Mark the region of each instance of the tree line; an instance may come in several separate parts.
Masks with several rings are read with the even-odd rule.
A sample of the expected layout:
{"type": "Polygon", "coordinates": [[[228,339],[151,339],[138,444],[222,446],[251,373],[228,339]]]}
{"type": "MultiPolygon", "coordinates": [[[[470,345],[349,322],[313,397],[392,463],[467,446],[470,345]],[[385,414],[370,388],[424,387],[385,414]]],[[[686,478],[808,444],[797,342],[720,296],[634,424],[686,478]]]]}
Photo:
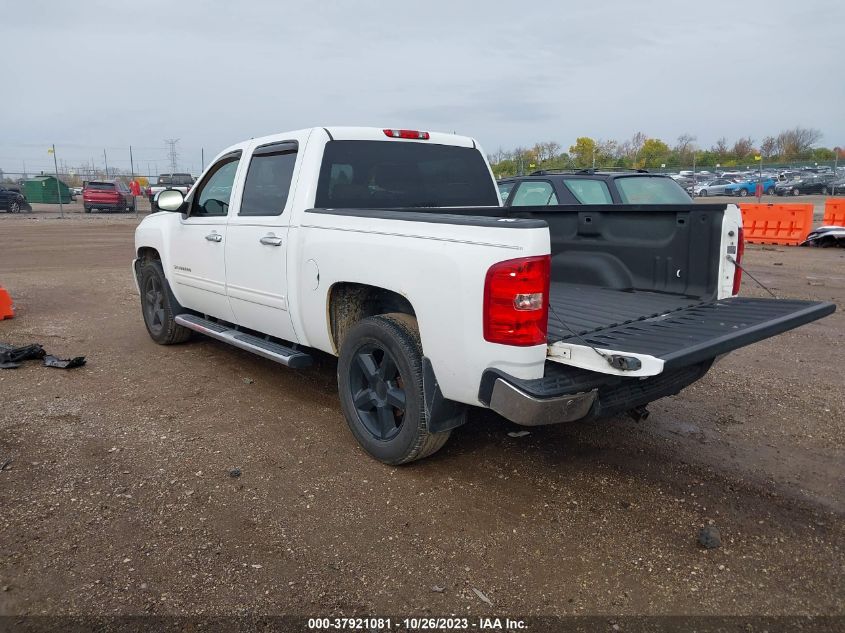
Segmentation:
{"type": "Polygon", "coordinates": [[[533,147],[518,147],[508,151],[501,148],[488,156],[497,177],[526,173],[536,169],[607,168],[689,168],[694,165],[703,168],[719,166],[724,167],[740,167],[756,165],[758,155],[764,163],[784,163],[792,161],[834,161],[837,151],[840,158],[845,158],[843,148],[816,147],[823,134],[818,129],[797,127],[781,131],[777,136],[767,136],[757,142],[750,137],[741,137],[730,143],[724,136],[708,149],[697,146],[695,135],[681,134],[672,145],[641,132],[624,141],[596,139],[586,136],[578,137],[566,152],[559,143],[554,141],[536,143],[533,147]]]}

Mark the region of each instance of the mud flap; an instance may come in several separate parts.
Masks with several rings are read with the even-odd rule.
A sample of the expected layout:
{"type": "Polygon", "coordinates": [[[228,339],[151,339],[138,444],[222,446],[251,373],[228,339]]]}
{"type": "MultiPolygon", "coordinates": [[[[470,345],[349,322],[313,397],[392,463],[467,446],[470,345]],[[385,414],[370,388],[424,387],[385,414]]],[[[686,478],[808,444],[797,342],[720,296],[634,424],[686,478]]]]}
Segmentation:
{"type": "Polygon", "coordinates": [[[424,402],[428,420],[428,432],[435,433],[446,431],[462,425],[466,419],[465,413],[466,405],[446,399],[442,394],[430,361],[427,357],[423,357],[423,380],[424,402]]]}

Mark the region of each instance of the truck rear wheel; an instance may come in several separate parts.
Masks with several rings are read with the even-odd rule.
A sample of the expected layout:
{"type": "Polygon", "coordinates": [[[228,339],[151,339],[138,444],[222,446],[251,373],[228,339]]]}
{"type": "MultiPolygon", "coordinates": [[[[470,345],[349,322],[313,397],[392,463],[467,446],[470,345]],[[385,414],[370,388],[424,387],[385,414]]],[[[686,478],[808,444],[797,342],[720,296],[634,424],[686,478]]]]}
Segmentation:
{"type": "Polygon", "coordinates": [[[172,310],[168,287],[161,264],[158,260],[144,260],[139,270],[139,285],[141,293],[141,299],[142,313],[146,327],[151,338],[158,344],[167,345],[185,342],[191,336],[191,330],[177,324],[172,310]]]}
{"type": "Polygon", "coordinates": [[[338,364],[338,385],[342,409],[352,433],[366,452],[379,461],[393,465],[408,463],[431,455],[441,448],[449,438],[451,431],[433,433],[429,432],[423,392],[422,351],[416,319],[406,314],[392,313],[363,319],[350,330],[341,346],[338,364]]]}

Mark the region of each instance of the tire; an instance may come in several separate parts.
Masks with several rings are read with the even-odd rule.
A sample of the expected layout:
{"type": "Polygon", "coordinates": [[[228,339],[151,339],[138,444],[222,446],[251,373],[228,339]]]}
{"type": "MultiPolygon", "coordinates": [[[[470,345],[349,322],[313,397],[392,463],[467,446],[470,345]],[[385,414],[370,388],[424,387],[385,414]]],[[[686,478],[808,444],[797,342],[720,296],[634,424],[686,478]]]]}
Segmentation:
{"type": "Polygon", "coordinates": [[[83,208],[84,213],[91,213],[92,208],[86,205],[84,205],[83,208]]]}
{"type": "Polygon", "coordinates": [[[744,188],[743,188],[739,190],[739,196],[742,197],[747,197],[748,195],[748,191],[744,188]]]}
{"type": "Polygon", "coordinates": [[[703,190],[700,191],[698,195],[700,197],[707,197],[708,193],[706,192],[708,191],[703,189],[703,190]]]}
{"type": "Polygon", "coordinates": [[[8,210],[10,214],[19,213],[21,208],[20,205],[19,201],[16,200],[12,200],[9,206],[8,210]]]}
{"type": "Polygon", "coordinates": [[[825,186],[824,186],[821,191],[821,194],[824,195],[828,195],[829,191],[827,187],[825,186]]]}
{"type": "Polygon", "coordinates": [[[191,330],[177,324],[172,310],[168,285],[160,261],[156,260],[144,260],[141,264],[139,274],[139,287],[141,291],[141,300],[142,314],[146,328],[151,338],[157,343],[163,345],[169,345],[185,342],[191,336],[191,330]]]}
{"type": "Polygon", "coordinates": [[[770,187],[766,190],[766,194],[772,196],[770,195],[774,195],[775,191],[775,189],[774,187],[770,187]]]}
{"type": "Polygon", "coordinates": [[[422,351],[416,318],[403,314],[392,313],[363,319],[350,330],[341,346],[338,364],[338,385],[342,410],[352,433],[365,451],[374,458],[389,465],[404,464],[430,456],[443,446],[451,435],[451,430],[435,433],[429,432],[423,392],[422,351]]]}
{"type": "Polygon", "coordinates": [[[797,188],[793,188],[791,192],[793,196],[798,196],[800,193],[799,189],[797,188]]]}

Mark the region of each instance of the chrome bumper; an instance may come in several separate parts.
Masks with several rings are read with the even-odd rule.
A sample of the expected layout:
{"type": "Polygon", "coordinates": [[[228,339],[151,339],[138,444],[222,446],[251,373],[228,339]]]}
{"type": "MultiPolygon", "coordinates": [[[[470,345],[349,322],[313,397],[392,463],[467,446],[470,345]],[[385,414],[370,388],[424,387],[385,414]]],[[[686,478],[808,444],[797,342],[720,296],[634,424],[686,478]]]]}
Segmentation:
{"type": "Polygon", "coordinates": [[[574,421],[585,417],[589,412],[597,396],[597,390],[550,398],[538,399],[528,394],[501,378],[497,378],[494,384],[489,406],[493,411],[515,423],[526,426],[539,426],[574,421]]]}

